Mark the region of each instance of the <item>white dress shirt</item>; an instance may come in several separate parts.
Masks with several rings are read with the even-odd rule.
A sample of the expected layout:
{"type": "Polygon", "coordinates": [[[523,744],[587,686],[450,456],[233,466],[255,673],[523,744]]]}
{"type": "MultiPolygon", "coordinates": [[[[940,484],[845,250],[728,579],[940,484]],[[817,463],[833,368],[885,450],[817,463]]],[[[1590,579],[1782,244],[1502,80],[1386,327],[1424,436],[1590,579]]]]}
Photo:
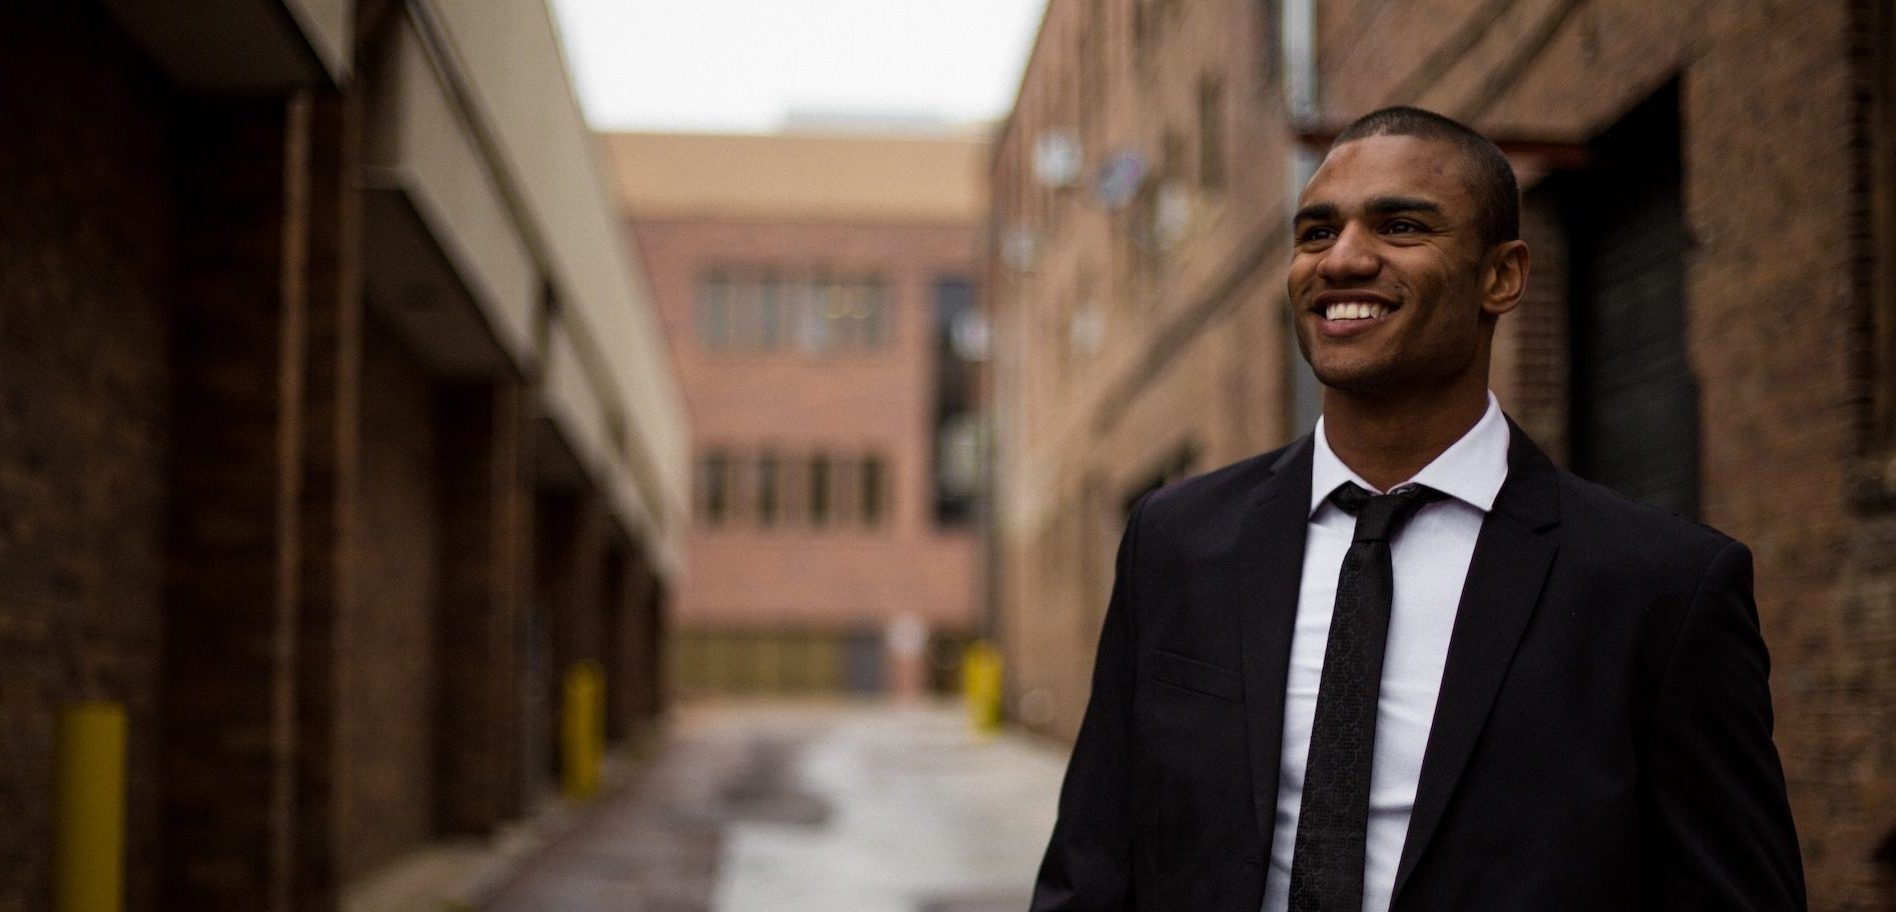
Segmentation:
{"type": "MultiPolygon", "coordinates": [[[[1468,432],[1408,481],[1444,492],[1449,498],[1426,505],[1391,539],[1394,592],[1378,706],[1372,765],[1363,907],[1366,912],[1387,912],[1407,831],[1458,604],[1480,527],[1505,479],[1510,431],[1491,392],[1485,414],[1468,432]]],[[[1287,911],[1289,883],[1313,718],[1342,561],[1352,539],[1355,518],[1328,501],[1328,495],[1347,480],[1381,494],[1342,462],[1330,448],[1321,418],[1315,431],[1308,535],[1286,688],[1279,791],[1263,912],[1287,911]]]]}

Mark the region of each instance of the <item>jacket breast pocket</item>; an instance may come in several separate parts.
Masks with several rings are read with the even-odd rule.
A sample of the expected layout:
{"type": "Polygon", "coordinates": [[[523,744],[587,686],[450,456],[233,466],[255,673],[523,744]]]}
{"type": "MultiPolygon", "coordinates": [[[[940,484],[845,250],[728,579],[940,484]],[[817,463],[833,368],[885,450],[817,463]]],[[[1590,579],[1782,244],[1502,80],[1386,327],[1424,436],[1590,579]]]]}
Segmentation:
{"type": "Polygon", "coordinates": [[[1162,650],[1154,650],[1147,655],[1148,674],[1156,681],[1204,695],[1236,703],[1243,703],[1243,690],[1241,676],[1221,667],[1182,655],[1162,650]]]}

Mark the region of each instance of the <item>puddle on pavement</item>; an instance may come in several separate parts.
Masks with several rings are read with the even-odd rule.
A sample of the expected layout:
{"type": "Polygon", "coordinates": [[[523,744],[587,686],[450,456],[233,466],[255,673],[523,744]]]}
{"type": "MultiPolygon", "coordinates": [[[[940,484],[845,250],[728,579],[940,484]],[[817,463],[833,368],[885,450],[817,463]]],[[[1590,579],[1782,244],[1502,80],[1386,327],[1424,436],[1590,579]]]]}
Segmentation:
{"type": "Polygon", "coordinates": [[[793,768],[803,745],[800,739],[760,737],[749,742],[745,762],[721,788],[714,813],[718,818],[731,823],[768,823],[798,826],[820,826],[828,820],[831,808],[824,799],[803,790],[793,768]]]}

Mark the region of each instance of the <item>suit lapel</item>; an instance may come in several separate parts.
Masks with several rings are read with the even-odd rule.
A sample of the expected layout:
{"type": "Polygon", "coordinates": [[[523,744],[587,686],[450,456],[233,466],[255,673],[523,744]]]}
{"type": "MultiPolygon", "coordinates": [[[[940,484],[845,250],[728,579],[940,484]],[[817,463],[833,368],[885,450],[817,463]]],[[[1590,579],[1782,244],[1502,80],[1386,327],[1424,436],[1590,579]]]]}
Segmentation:
{"type": "Polygon", "coordinates": [[[1560,521],[1555,471],[1547,457],[1510,421],[1509,475],[1479,533],[1453,627],[1435,713],[1420,772],[1414,807],[1395,879],[1392,907],[1399,897],[1440,822],[1477,741],[1522,636],[1536,605],[1557,545],[1543,532],[1560,521]]]}
{"type": "Polygon", "coordinates": [[[1272,467],[1273,474],[1255,489],[1245,514],[1238,551],[1240,563],[1239,614],[1244,692],[1248,718],[1254,804],[1265,860],[1269,859],[1275,822],[1287,674],[1298,599],[1309,508],[1312,459],[1312,439],[1306,436],[1286,449],[1272,467]]]}

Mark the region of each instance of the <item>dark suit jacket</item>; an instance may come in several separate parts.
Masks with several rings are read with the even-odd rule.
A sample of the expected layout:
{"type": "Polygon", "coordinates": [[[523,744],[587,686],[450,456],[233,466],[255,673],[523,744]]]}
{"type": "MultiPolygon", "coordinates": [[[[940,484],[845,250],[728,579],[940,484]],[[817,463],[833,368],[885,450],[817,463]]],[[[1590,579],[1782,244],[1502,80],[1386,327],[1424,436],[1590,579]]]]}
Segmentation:
{"type": "MultiPolygon", "coordinates": [[[[1772,733],[1767,660],[1751,592],[1751,554],[1735,540],[1559,471],[1516,427],[1505,484],[1479,534],[1453,632],[1392,903],[1393,910],[1803,910],[1805,905],[1800,857],[1772,733]]],[[[1120,549],[1087,709],[1063,786],[1056,826],[1035,889],[1033,912],[1148,910],[1258,912],[1273,835],[1287,667],[1299,588],[1311,479],[1312,445],[1309,439],[1153,493],[1135,507],[1120,549]]]]}

